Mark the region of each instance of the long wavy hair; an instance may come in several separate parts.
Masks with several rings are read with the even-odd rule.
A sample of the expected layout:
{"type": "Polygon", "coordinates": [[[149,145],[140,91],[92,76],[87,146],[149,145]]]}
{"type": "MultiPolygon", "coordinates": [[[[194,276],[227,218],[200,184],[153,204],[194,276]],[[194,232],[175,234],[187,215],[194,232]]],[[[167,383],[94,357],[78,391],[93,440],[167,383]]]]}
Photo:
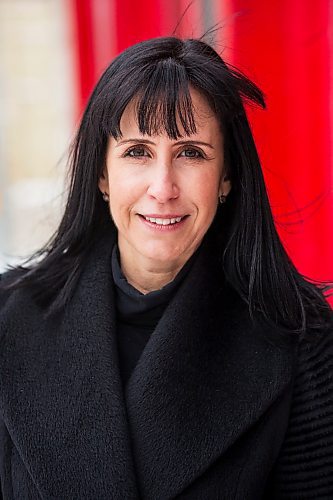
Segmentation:
{"type": "Polygon", "coordinates": [[[330,308],[324,297],[322,287],[311,283],[298,273],[282,245],[274,224],[258,155],[244,107],[245,102],[265,108],[263,93],[252,81],[224,61],[213,48],[202,40],[192,39],[181,40],[175,37],[165,37],[147,40],[130,47],[113,60],[98,82],[90,98],[71,149],[69,168],[69,192],[63,216],[58,229],[46,245],[19,266],[11,267],[1,288],[12,289],[30,287],[35,298],[47,305],[51,313],[62,309],[70,299],[89,251],[96,241],[108,232],[117,232],[110,216],[108,204],[103,201],[98,184],[105,162],[108,138],[112,136],[117,139],[121,137],[120,120],[127,105],[135,98],[139,129],[144,135],[165,132],[174,139],[181,137],[178,122],[187,135],[195,132],[194,112],[190,92],[192,86],[204,95],[220,122],[224,137],[227,172],[232,188],[224,207],[219,207],[214,222],[214,227],[220,227],[223,234],[223,267],[226,278],[247,303],[252,316],[258,312],[268,322],[293,331],[303,332],[319,327],[330,316],[330,308]]]}

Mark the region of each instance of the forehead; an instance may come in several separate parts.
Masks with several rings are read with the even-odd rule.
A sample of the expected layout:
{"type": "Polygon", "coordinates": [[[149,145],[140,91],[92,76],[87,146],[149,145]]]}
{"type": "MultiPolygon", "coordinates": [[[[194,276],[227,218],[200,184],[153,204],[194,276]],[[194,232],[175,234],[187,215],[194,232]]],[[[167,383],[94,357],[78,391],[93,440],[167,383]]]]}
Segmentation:
{"type": "MultiPolygon", "coordinates": [[[[217,134],[220,130],[220,125],[216,115],[209,104],[208,100],[197,90],[191,87],[190,92],[190,101],[191,111],[193,116],[194,126],[193,134],[186,133],[183,125],[184,115],[186,116],[188,110],[181,110],[184,114],[182,118],[178,110],[174,110],[174,117],[181,136],[185,137],[205,133],[209,135],[213,129],[217,134]]],[[[167,104],[164,97],[160,104],[160,109],[156,108],[156,115],[152,133],[140,132],[139,115],[139,107],[141,103],[139,97],[135,97],[130,102],[125,109],[121,117],[120,124],[120,129],[122,136],[128,135],[129,132],[135,131],[141,135],[162,135],[166,133],[167,126],[165,122],[168,118],[168,113],[166,113],[167,104]]]]}

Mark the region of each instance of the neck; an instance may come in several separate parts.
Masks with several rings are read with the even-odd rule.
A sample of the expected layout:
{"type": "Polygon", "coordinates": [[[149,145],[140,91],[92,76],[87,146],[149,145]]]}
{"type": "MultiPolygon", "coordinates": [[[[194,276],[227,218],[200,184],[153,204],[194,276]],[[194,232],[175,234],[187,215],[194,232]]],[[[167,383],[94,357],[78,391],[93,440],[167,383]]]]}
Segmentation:
{"type": "Polygon", "coordinates": [[[157,290],[159,290],[172,281],[173,281],[176,276],[188,259],[184,257],[172,262],[156,261],[138,254],[133,255],[132,252],[129,252],[127,247],[123,248],[122,241],[118,241],[118,245],[120,256],[120,264],[122,272],[126,278],[127,281],[135,288],[144,294],[157,290]]]}

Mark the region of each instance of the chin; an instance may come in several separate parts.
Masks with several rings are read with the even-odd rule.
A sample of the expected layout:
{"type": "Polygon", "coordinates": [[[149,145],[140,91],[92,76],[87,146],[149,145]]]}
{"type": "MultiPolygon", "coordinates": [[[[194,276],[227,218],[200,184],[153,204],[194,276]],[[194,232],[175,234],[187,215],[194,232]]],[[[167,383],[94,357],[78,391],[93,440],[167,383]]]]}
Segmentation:
{"type": "Polygon", "coordinates": [[[185,264],[185,255],[188,255],[188,259],[193,252],[189,249],[183,248],[178,248],[176,249],[174,245],[170,246],[161,245],[155,244],[153,248],[149,247],[144,249],[141,253],[148,259],[156,263],[165,264],[184,260],[184,262],[181,262],[181,265],[185,264]]]}
{"type": "Polygon", "coordinates": [[[180,258],[180,254],[178,253],[171,252],[165,251],[159,251],[155,252],[143,252],[143,255],[152,262],[164,264],[170,263],[176,261],[180,258]]]}

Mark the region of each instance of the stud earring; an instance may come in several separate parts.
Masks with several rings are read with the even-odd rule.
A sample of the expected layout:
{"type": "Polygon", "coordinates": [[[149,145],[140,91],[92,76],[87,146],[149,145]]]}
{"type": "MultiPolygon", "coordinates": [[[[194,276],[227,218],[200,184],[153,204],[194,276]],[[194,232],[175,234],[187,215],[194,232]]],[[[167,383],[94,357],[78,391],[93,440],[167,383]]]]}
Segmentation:
{"type": "Polygon", "coordinates": [[[104,192],[103,195],[103,199],[105,202],[109,202],[109,196],[107,192],[104,192]]]}
{"type": "Polygon", "coordinates": [[[226,197],[227,199],[226,195],[221,194],[220,196],[219,194],[219,200],[220,204],[224,204],[226,201],[226,197]]]}

